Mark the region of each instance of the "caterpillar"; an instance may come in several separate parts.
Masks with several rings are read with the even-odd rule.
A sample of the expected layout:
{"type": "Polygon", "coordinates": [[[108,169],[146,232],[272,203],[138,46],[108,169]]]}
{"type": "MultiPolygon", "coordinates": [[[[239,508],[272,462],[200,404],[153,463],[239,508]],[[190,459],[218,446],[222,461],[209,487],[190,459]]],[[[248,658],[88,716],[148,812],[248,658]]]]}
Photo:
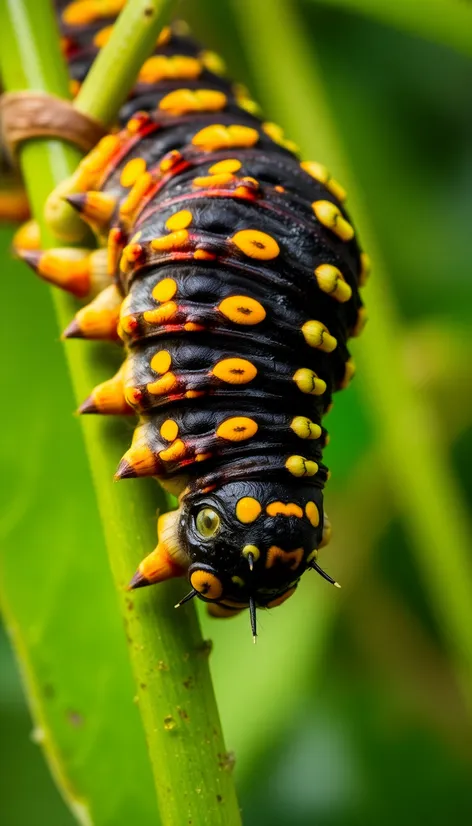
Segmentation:
{"type": "MultiPolygon", "coordinates": [[[[346,342],[361,331],[366,317],[359,291],[369,272],[369,258],[361,251],[344,205],[346,193],[320,163],[299,161],[297,148],[276,124],[262,120],[248,90],[226,79],[220,57],[199,47],[181,22],[163,29],[153,55],[144,62],[132,94],[120,110],[119,130],[104,137],[80,164],[71,182],[74,193],[66,198],[92,228],[100,244],[97,250],[63,248],[41,251],[28,242],[28,230],[19,230],[19,253],[42,278],[82,298],[96,296],[79,311],[65,332],[67,338],[102,339],[121,343],[126,357],[117,375],[96,387],[80,409],[83,414],[137,414],[139,419],[131,445],[119,464],[116,479],[151,475],[178,498],[178,508],[158,518],[158,546],[142,561],[129,586],[134,589],[176,577],[187,577],[191,589],[178,606],[195,597],[205,601],[212,616],[231,617],[249,608],[253,638],[257,638],[256,609],[277,607],[293,594],[304,571],[314,569],[331,583],[338,585],[317,563],[318,550],[329,542],[330,523],[323,509],[323,489],[329,474],[321,456],[328,437],[321,419],[331,406],[333,393],[347,386],[355,371],[346,342]]],[[[59,6],[60,25],[74,93],[78,90],[98,49],[107,41],[113,21],[125,0],[79,0],[59,6]]]]}

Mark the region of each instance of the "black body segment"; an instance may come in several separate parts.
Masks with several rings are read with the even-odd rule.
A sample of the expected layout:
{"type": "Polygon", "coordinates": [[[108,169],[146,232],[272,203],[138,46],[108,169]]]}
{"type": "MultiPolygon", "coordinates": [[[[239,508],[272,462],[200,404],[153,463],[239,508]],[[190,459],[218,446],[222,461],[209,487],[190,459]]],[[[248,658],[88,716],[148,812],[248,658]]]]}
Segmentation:
{"type": "MultiPolygon", "coordinates": [[[[126,359],[120,374],[95,390],[82,412],[124,412],[129,405],[140,417],[132,445],[119,464],[117,478],[152,474],[180,497],[179,509],[159,524],[163,535],[156,550],[144,561],[132,583],[134,587],[186,573],[195,594],[211,603],[212,614],[227,617],[250,605],[273,606],[292,594],[305,568],[316,567],[316,555],[329,536],[323,510],[323,489],[328,474],[321,457],[327,434],[321,423],[335,392],[347,385],[354,371],[346,340],[360,331],[365,316],[358,290],[367,276],[368,258],[361,253],[344,204],[345,192],[320,164],[299,161],[295,147],[275,124],[263,122],[247,92],[221,75],[219,57],[199,47],[179,22],[161,33],[154,56],[145,62],[132,94],[120,113],[121,131],[105,138],[81,164],[74,179],[77,194],[70,199],[107,248],[109,291],[101,294],[93,328],[90,307],[80,312],[67,334],[107,338],[110,325],[125,345],[126,359]]],[[[82,81],[95,54],[107,38],[112,19],[101,19],[99,3],[59,4],[64,42],[75,90],[82,81]]]]}

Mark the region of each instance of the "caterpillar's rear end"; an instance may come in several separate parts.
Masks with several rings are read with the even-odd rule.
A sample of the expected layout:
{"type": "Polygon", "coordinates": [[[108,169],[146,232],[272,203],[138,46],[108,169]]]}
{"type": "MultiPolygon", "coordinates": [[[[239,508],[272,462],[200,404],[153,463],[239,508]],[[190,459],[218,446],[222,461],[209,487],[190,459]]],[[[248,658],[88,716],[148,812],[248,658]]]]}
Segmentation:
{"type": "MultiPolygon", "coordinates": [[[[132,95],[121,111],[122,130],[103,139],[78,167],[70,201],[93,228],[103,248],[91,253],[82,249],[23,253],[41,276],[82,297],[99,288],[98,296],[78,313],[65,334],[70,337],[121,339],[127,356],[117,376],[96,388],[82,406],[82,413],[112,414],[137,413],[139,420],[131,446],[118,466],[117,479],[151,475],[179,498],[179,509],[159,518],[159,545],[141,564],[130,585],[135,588],[178,576],[188,576],[193,595],[207,601],[213,616],[231,616],[249,606],[255,636],[255,608],[277,606],[293,593],[304,570],[313,567],[334,583],[317,565],[317,552],[329,540],[329,523],[323,511],[323,489],[328,474],[321,457],[327,434],[321,424],[334,392],[346,386],[355,371],[345,341],[359,332],[365,319],[358,289],[367,277],[368,260],[360,251],[344,205],[345,193],[320,164],[297,161],[295,147],[275,124],[262,122],[246,91],[222,77],[219,57],[196,46],[180,23],[161,32],[155,55],[145,62],[132,95]]],[[[80,84],[98,47],[108,39],[110,20],[101,18],[102,4],[81,0],[62,8],[62,26],[75,89],[80,84]]],[[[106,4],[115,13],[122,2],[106,4]]]]}

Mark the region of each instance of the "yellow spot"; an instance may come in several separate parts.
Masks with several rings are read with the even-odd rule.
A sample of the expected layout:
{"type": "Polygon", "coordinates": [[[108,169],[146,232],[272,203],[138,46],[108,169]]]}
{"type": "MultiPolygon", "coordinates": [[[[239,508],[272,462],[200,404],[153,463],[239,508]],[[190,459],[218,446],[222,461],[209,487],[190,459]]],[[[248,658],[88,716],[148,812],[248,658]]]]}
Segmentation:
{"type": "Polygon", "coordinates": [[[177,380],[174,374],[170,372],[167,372],[160,378],[154,382],[147,385],[148,392],[154,395],[164,395],[174,388],[177,383],[177,380]]]}
{"type": "Polygon", "coordinates": [[[206,452],[204,453],[197,453],[195,456],[195,461],[199,462],[204,461],[205,461],[210,458],[211,458],[212,454],[211,452],[206,452]]]}
{"type": "Polygon", "coordinates": [[[294,503],[285,503],[278,501],[269,504],[266,509],[268,515],[274,517],[279,515],[288,516],[286,517],[293,516],[300,518],[303,516],[303,511],[301,507],[294,503]]]}
{"type": "Polygon", "coordinates": [[[222,124],[214,124],[201,129],[192,139],[192,144],[198,147],[204,151],[212,152],[220,149],[251,147],[255,145],[259,138],[259,134],[257,130],[253,128],[240,125],[234,125],[226,126],[222,124]]]}
{"type": "MultiPolygon", "coordinates": [[[[233,576],[232,578],[232,582],[240,587],[244,587],[245,586],[245,582],[241,577],[237,576],[233,576]]],[[[228,600],[228,604],[230,604],[229,602],[228,600]]]]}
{"type": "Polygon", "coordinates": [[[196,90],[186,89],[182,89],[172,91],[162,98],[159,104],[159,109],[166,112],[171,115],[178,116],[194,112],[215,112],[220,111],[226,106],[227,102],[226,96],[223,92],[215,90],[200,89],[196,90]]]}
{"type": "Polygon", "coordinates": [[[299,147],[292,141],[285,138],[283,128],[272,122],[267,122],[262,125],[263,131],[276,143],[295,153],[299,151],[299,147]]]}
{"type": "Polygon", "coordinates": [[[347,196],[345,190],[337,181],[333,179],[325,166],[316,162],[307,161],[300,164],[302,169],[307,172],[310,176],[319,181],[341,202],[345,201],[347,196]]]}
{"type": "Polygon", "coordinates": [[[309,501],[306,505],[305,510],[306,515],[308,519],[313,527],[317,527],[319,525],[320,517],[318,509],[316,505],[313,501],[309,501]]]}
{"type": "Polygon", "coordinates": [[[173,278],[165,278],[156,284],[152,291],[153,298],[157,301],[162,302],[168,302],[174,297],[177,291],[177,285],[173,278]]]}
{"type": "Polygon", "coordinates": [[[296,590],[296,585],[279,596],[267,603],[266,608],[274,608],[279,606],[285,602],[289,598],[293,595],[296,590]]]}
{"type": "Polygon", "coordinates": [[[128,218],[140,205],[144,197],[150,188],[153,182],[152,176],[149,172],[145,172],[136,180],[126,199],[121,204],[119,212],[121,218],[128,218]]]}
{"type": "Polygon", "coordinates": [[[217,256],[215,254],[203,249],[196,249],[194,253],[194,259],[199,260],[215,260],[217,256]]]}
{"type": "Polygon", "coordinates": [[[347,242],[353,239],[355,233],[353,228],[343,216],[340,209],[334,204],[329,201],[324,200],[313,202],[312,207],[315,215],[322,225],[334,232],[340,239],[347,242]]]}
{"type": "Polygon", "coordinates": [[[326,390],[327,386],[325,382],[317,376],[315,372],[308,368],[299,368],[293,376],[293,380],[294,380],[301,392],[312,395],[322,395],[326,390]]]}
{"type": "Polygon", "coordinates": [[[145,321],[149,323],[161,324],[171,320],[175,315],[178,309],[177,305],[172,301],[167,301],[157,308],[149,311],[145,311],[143,315],[145,321]]]}
{"type": "Polygon", "coordinates": [[[142,157],[137,157],[127,162],[122,171],[120,178],[120,184],[124,187],[129,187],[134,185],[136,181],[146,170],[146,161],[142,157]]]}
{"type": "Polygon", "coordinates": [[[199,58],[206,69],[211,72],[218,75],[224,75],[226,71],[226,66],[224,61],[215,51],[205,50],[199,53],[199,58]]]}
{"type": "Polygon", "coordinates": [[[234,176],[230,173],[221,173],[217,175],[203,176],[194,178],[192,182],[194,187],[205,188],[222,188],[235,180],[234,176]]]}
{"type": "Polygon", "coordinates": [[[193,218],[192,213],[188,210],[182,210],[169,217],[165,223],[166,229],[173,231],[185,229],[191,224],[193,218]]]}
{"type": "Polygon", "coordinates": [[[184,324],[184,330],[188,332],[196,332],[201,331],[205,329],[202,325],[192,322],[188,322],[184,324]]]}
{"type": "Polygon", "coordinates": [[[161,161],[159,165],[159,170],[164,174],[170,171],[178,165],[182,161],[183,157],[178,150],[171,150],[161,161]]]}
{"type": "Polygon", "coordinates": [[[280,249],[276,240],[269,235],[256,229],[246,229],[238,232],[230,239],[243,253],[252,258],[263,260],[270,260],[275,258],[279,255],[280,249]]]}
{"type": "Polygon", "coordinates": [[[151,242],[151,249],[162,252],[170,251],[185,245],[188,242],[189,234],[187,230],[183,229],[169,234],[169,235],[154,239],[151,242]]]}
{"type": "Polygon", "coordinates": [[[318,551],[319,550],[315,549],[314,550],[310,552],[305,561],[307,565],[308,564],[314,560],[318,559],[318,551]]]}
{"type": "Polygon", "coordinates": [[[212,370],[213,375],[225,382],[232,384],[245,384],[253,380],[257,374],[257,369],[252,363],[247,360],[239,358],[230,358],[217,362],[212,370]]]}
{"type": "Polygon", "coordinates": [[[247,559],[251,554],[255,563],[260,557],[260,551],[257,546],[248,544],[243,547],[242,551],[242,555],[247,559]]]}
{"type": "Polygon", "coordinates": [[[316,268],[314,273],[319,287],[322,291],[331,296],[341,303],[348,301],[351,297],[352,293],[352,289],[346,282],[342,274],[339,269],[329,264],[322,264],[316,268]]]}
{"type": "Polygon", "coordinates": [[[300,564],[303,558],[304,551],[302,547],[291,551],[286,551],[277,546],[271,546],[268,551],[265,564],[267,568],[272,568],[279,560],[283,564],[289,566],[290,570],[295,570],[300,564]]]}
{"type": "Polygon", "coordinates": [[[349,359],[345,364],[345,370],[343,378],[339,385],[339,389],[343,389],[347,388],[356,372],[355,364],[353,360],[349,359]]]}
{"type": "Polygon", "coordinates": [[[251,98],[249,91],[245,85],[237,83],[233,85],[232,90],[238,106],[253,115],[260,116],[261,112],[261,108],[258,103],[251,98]]]}
{"type": "Polygon", "coordinates": [[[172,361],[171,356],[169,352],[165,350],[161,350],[154,355],[151,360],[150,365],[152,369],[156,372],[160,374],[166,373],[169,369],[171,365],[172,361]]]}
{"type": "Polygon", "coordinates": [[[214,175],[224,173],[234,173],[240,170],[243,164],[237,159],[225,159],[214,164],[209,168],[209,172],[214,175]]]}
{"type": "Polygon", "coordinates": [[[220,598],[223,592],[223,586],[219,578],[215,575],[204,570],[196,570],[191,574],[190,581],[191,586],[199,593],[203,595],[206,599],[216,600],[220,598]]]}
{"type": "Polygon", "coordinates": [[[163,423],[160,428],[160,433],[161,437],[167,441],[172,442],[176,439],[179,432],[179,428],[178,423],[171,419],[166,419],[163,423]]]}
{"type": "Polygon", "coordinates": [[[125,4],[125,0],[104,0],[104,2],[97,2],[97,0],[76,0],[65,7],[62,13],[62,20],[67,25],[73,26],[90,24],[97,20],[107,17],[113,17],[117,16],[125,4]]]}
{"type": "Polygon", "coordinates": [[[355,337],[359,336],[362,332],[368,320],[367,316],[367,312],[365,307],[360,307],[358,311],[357,317],[355,325],[351,331],[351,336],[355,337]]]}
{"type": "Polygon", "coordinates": [[[143,83],[155,83],[164,80],[193,80],[200,76],[202,69],[202,64],[197,58],[181,55],[168,56],[160,55],[154,55],[144,62],[138,77],[138,82],[143,83]]]}
{"type": "Polygon", "coordinates": [[[188,390],[185,394],[186,398],[192,399],[201,397],[205,395],[205,391],[188,390]]]}
{"type": "Polygon", "coordinates": [[[320,426],[312,422],[309,418],[301,416],[297,416],[292,421],[290,425],[291,429],[301,438],[306,439],[317,439],[320,437],[322,430],[320,426]]]}
{"type": "Polygon", "coordinates": [[[308,345],[327,353],[331,353],[337,346],[337,341],[329,332],[325,325],[318,321],[310,320],[305,323],[301,329],[304,337],[308,345]]]}
{"type": "Polygon", "coordinates": [[[251,297],[238,295],[225,298],[218,307],[218,310],[231,321],[238,324],[250,326],[262,322],[266,316],[266,312],[263,306],[257,301],[251,297]]]}
{"type": "Polygon", "coordinates": [[[261,512],[261,505],[254,497],[243,497],[238,502],[236,506],[236,516],[239,521],[244,524],[248,524],[253,522],[257,519],[261,512]]]}
{"type": "Polygon", "coordinates": [[[362,252],[360,256],[361,266],[359,276],[359,286],[363,287],[366,283],[370,274],[371,268],[371,262],[370,258],[367,253],[362,252]]]}
{"type": "Polygon", "coordinates": [[[162,461],[169,462],[173,462],[180,458],[185,454],[186,450],[184,442],[180,438],[172,443],[168,448],[159,452],[159,457],[162,461]]]}
{"type": "Polygon", "coordinates": [[[233,417],[228,419],[227,419],[220,424],[216,431],[217,436],[226,440],[237,442],[251,438],[257,433],[258,427],[257,423],[253,419],[246,417],[233,417]]]}
{"type": "Polygon", "coordinates": [[[285,465],[286,468],[293,476],[298,477],[314,476],[318,471],[318,467],[317,463],[302,456],[298,455],[292,455],[286,460],[285,465]]]}

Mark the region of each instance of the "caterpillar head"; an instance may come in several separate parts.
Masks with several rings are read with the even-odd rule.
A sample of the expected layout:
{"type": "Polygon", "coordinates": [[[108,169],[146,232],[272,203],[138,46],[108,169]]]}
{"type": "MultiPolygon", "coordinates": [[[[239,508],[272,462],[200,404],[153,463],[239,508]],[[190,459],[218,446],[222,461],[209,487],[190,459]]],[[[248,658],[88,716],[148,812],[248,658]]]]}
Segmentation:
{"type": "Polygon", "coordinates": [[[322,542],[323,524],[322,490],[314,485],[255,480],[230,482],[212,491],[184,496],[179,510],[161,517],[159,521],[160,542],[156,549],[142,564],[131,586],[138,587],[173,576],[186,575],[192,589],[180,604],[195,596],[207,602],[211,615],[223,617],[231,616],[246,608],[250,608],[253,631],[255,637],[255,609],[275,607],[292,595],[303,572],[308,568],[314,568],[324,574],[316,563],[317,550],[322,542]]]}
{"type": "Polygon", "coordinates": [[[320,488],[301,484],[286,484],[274,481],[235,481],[227,484],[214,491],[189,498],[183,504],[179,525],[180,543],[189,558],[188,576],[193,595],[208,602],[210,613],[216,616],[230,616],[246,607],[250,607],[254,618],[255,607],[275,607],[292,595],[303,572],[309,567],[316,567],[316,553],[322,540],[323,524],[322,492],[320,488]]]}

